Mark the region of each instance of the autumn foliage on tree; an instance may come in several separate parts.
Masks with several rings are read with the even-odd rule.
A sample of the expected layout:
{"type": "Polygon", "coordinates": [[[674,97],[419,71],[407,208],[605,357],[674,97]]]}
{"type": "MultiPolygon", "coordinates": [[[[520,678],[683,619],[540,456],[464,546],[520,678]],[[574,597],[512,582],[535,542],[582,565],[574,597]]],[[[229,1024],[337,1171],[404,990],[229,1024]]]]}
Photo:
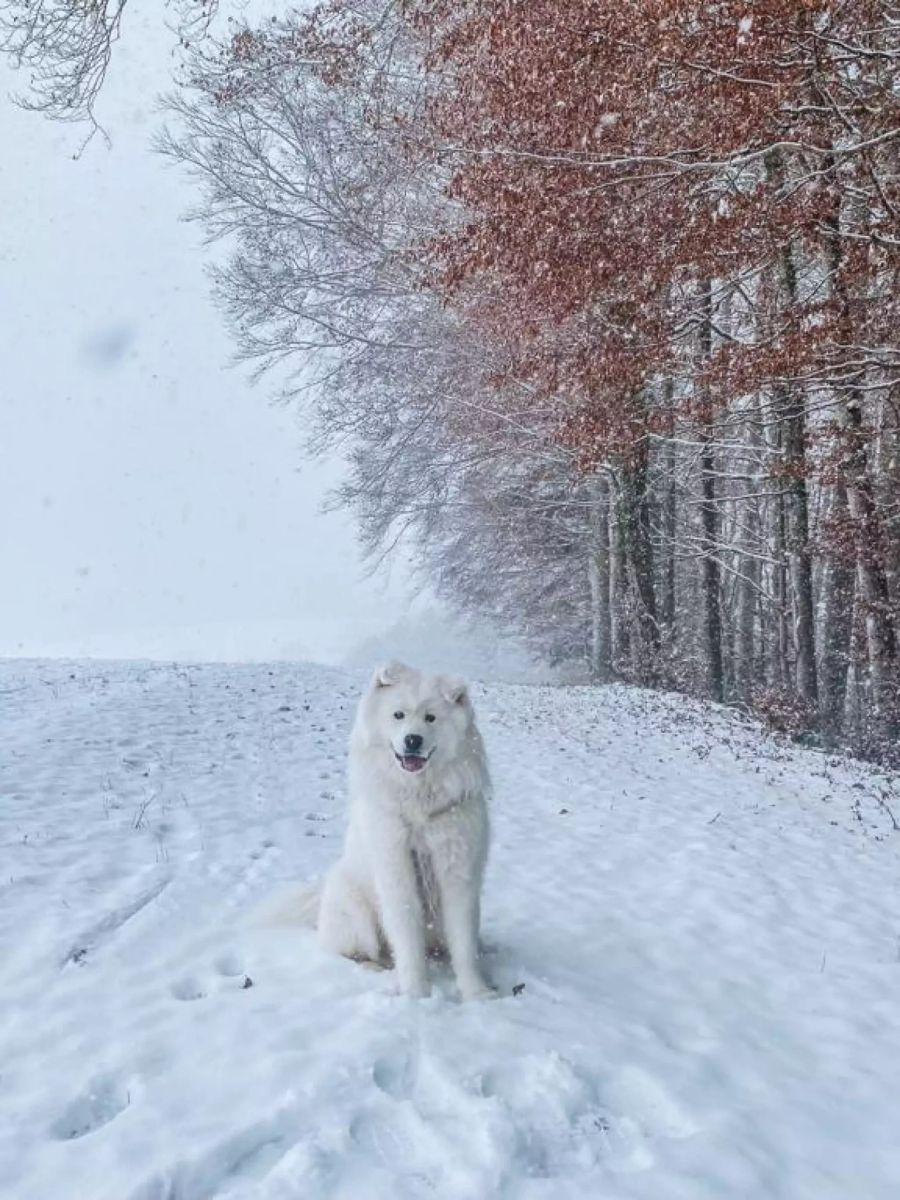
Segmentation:
{"type": "MultiPolygon", "coordinates": [[[[898,292],[898,9],[885,3],[508,3],[471,2],[414,8],[430,39],[429,65],[447,81],[431,110],[438,134],[457,162],[450,193],[465,207],[466,223],[432,243],[437,282],[453,302],[468,305],[512,346],[512,370],[558,407],[560,440],[575,450],[579,468],[613,471],[635,594],[647,626],[659,628],[660,571],[651,551],[674,552],[643,529],[649,464],[685,442],[695,457],[697,532],[692,537],[703,599],[708,686],[716,697],[759,689],[758,644],[772,638],[770,679],[782,692],[796,694],[809,719],[841,724],[851,646],[864,661],[866,721],[890,736],[896,729],[897,509],[875,467],[896,471],[898,292]],[[743,646],[725,644],[747,586],[757,592],[757,614],[744,617],[743,646]],[[759,546],[731,547],[735,532],[751,528],[759,546]],[[758,491],[742,496],[734,487],[736,473],[758,491]],[[745,476],[748,452],[756,478],[745,476]]],[[[608,638],[603,637],[603,670],[610,666],[608,638]]]]}

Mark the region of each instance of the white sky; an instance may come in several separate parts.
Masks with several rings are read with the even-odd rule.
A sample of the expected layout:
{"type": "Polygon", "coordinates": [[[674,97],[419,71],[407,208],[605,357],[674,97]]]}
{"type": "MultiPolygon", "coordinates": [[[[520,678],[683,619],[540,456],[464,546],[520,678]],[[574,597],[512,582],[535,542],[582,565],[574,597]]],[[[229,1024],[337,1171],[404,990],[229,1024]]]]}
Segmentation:
{"type": "Polygon", "coordinates": [[[332,661],[401,617],[406,605],[400,582],[364,580],[349,518],[318,511],[339,467],[302,461],[297,415],[268,404],[265,383],[253,389],[228,364],[232,346],[208,294],[200,229],[179,220],[193,198],[190,182],[148,148],[157,125],[156,96],[168,83],[171,44],[162,29],[136,24],[134,16],[119,47],[100,112],[114,142],[108,151],[97,138],[77,163],[71,157],[81,134],[19,110],[5,97],[17,78],[0,63],[0,556],[0,655],[79,655],[217,658],[308,657],[332,661]]]}

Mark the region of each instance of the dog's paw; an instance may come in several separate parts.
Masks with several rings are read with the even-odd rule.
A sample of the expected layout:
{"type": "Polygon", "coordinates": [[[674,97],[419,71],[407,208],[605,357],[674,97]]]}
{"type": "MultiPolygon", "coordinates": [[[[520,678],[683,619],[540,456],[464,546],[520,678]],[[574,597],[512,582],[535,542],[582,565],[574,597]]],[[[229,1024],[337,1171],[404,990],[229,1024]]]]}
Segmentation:
{"type": "Polygon", "coordinates": [[[429,997],[431,993],[431,986],[427,979],[411,978],[413,979],[401,979],[398,980],[397,989],[398,993],[410,999],[425,999],[429,997]]]}
{"type": "Polygon", "coordinates": [[[489,1000],[499,998],[500,993],[497,988],[484,981],[479,981],[464,985],[461,984],[459,989],[462,998],[464,1002],[489,1000]]]}

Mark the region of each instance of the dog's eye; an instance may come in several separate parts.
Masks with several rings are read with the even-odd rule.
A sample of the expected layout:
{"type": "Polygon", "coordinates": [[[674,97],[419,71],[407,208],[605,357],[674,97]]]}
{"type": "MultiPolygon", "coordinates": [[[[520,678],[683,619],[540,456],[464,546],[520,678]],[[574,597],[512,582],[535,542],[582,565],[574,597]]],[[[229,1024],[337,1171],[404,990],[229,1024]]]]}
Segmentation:
{"type": "Polygon", "coordinates": [[[427,723],[433,723],[436,719],[435,715],[430,713],[426,713],[424,719],[427,723]]]}
{"type": "Polygon", "coordinates": [[[395,711],[393,715],[396,720],[400,720],[404,719],[405,714],[401,711],[395,711]]]}

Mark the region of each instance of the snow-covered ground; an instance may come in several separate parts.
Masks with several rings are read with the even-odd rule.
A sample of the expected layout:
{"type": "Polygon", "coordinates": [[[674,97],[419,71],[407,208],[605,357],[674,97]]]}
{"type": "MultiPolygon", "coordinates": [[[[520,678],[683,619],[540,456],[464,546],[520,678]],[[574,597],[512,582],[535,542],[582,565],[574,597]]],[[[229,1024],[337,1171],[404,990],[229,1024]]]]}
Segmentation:
{"type": "Polygon", "coordinates": [[[188,667],[10,662],[0,665],[0,956],[0,1193],[11,1200],[372,1200],[410,1197],[644,1200],[895,1200],[900,1193],[900,842],[887,808],[900,815],[897,783],[865,768],[781,745],[721,713],[636,691],[492,686],[474,689],[495,772],[494,845],[484,906],[491,971],[503,994],[496,1002],[462,1006],[445,978],[430,1001],[410,1002],[392,994],[391,979],[324,956],[307,931],[254,928],[247,918],[282,882],[319,875],[336,855],[342,826],[344,747],[360,675],[305,665],[188,667]]]}

